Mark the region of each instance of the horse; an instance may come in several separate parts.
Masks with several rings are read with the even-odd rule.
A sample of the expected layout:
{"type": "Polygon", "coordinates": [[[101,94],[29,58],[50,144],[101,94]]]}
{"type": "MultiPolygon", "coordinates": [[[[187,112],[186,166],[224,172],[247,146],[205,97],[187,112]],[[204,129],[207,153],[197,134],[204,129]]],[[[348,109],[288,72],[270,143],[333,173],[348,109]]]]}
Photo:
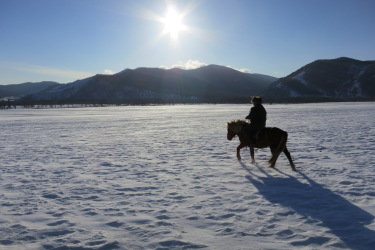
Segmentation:
{"type": "Polygon", "coordinates": [[[237,157],[239,161],[241,160],[240,151],[242,148],[248,146],[250,149],[250,153],[253,164],[255,162],[254,155],[254,148],[265,148],[269,147],[271,151],[272,155],[268,162],[273,169],[277,160],[281,152],[284,152],[289,161],[291,167],[294,172],[296,169],[290,154],[286,146],[287,139],[288,137],[288,133],[276,127],[267,127],[258,132],[256,136],[255,144],[250,145],[247,139],[249,135],[246,128],[250,123],[244,120],[234,120],[227,123],[227,139],[231,141],[235,136],[239,136],[240,144],[237,148],[237,157]]]}

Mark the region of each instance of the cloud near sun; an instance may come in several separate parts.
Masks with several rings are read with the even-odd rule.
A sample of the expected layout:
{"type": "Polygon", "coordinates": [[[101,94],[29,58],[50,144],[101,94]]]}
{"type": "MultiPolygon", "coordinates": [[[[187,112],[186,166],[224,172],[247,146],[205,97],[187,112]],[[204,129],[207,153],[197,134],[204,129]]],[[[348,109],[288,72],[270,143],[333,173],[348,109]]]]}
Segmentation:
{"type": "MultiPolygon", "coordinates": [[[[189,60],[184,63],[179,63],[175,64],[170,67],[166,66],[162,66],[159,68],[165,69],[178,68],[186,70],[196,69],[201,67],[209,65],[209,64],[195,60],[189,60]]],[[[245,73],[250,73],[252,72],[248,69],[242,68],[243,69],[238,69],[229,65],[225,67],[231,68],[238,71],[245,73]]]]}
{"type": "Polygon", "coordinates": [[[166,66],[162,66],[159,68],[165,69],[178,68],[187,70],[192,69],[201,68],[199,67],[207,66],[208,64],[201,62],[200,62],[196,60],[188,60],[187,62],[183,63],[180,62],[175,64],[170,67],[166,66]]]}

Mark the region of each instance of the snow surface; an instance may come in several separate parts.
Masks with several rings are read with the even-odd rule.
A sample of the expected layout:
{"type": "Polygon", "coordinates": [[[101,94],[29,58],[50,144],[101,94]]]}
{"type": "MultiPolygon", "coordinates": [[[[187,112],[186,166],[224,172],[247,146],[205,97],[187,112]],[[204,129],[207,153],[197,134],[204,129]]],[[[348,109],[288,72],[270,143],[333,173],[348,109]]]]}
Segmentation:
{"type": "Polygon", "coordinates": [[[285,156],[281,155],[274,169],[268,168],[267,161],[270,155],[269,149],[256,150],[256,164],[251,164],[248,148],[241,151],[242,163],[235,158],[238,139],[226,141],[226,122],[235,119],[243,119],[248,113],[251,105],[193,105],[109,107],[103,108],[31,109],[0,110],[1,138],[0,149],[0,249],[258,249],[375,249],[375,144],[374,103],[322,103],[324,104],[265,105],[268,112],[268,126],[276,126],[289,132],[288,147],[296,164],[297,172],[292,171],[285,156]]]}

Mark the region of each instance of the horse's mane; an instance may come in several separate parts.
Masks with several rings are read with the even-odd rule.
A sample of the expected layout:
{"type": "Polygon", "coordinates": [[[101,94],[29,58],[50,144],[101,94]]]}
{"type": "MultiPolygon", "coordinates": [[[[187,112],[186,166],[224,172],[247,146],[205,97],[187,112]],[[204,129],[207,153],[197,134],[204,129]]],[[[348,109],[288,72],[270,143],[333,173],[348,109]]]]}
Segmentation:
{"type": "Polygon", "coordinates": [[[250,123],[244,120],[239,120],[239,119],[237,120],[233,120],[229,122],[227,122],[227,129],[229,129],[235,133],[238,134],[242,130],[243,126],[247,125],[250,123]]]}

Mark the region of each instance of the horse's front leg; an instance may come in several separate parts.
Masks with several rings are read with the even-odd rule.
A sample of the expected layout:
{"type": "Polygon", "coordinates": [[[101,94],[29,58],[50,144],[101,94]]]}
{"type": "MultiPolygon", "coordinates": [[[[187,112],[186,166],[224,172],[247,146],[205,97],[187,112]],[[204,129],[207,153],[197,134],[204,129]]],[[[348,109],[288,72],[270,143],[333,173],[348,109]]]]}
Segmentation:
{"type": "Polygon", "coordinates": [[[250,153],[252,161],[251,163],[255,163],[254,152],[254,147],[250,147],[250,153]]]}
{"type": "Polygon", "coordinates": [[[246,145],[244,143],[240,143],[240,144],[237,148],[237,157],[239,161],[241,161],[240,150],[246,145]]]}

